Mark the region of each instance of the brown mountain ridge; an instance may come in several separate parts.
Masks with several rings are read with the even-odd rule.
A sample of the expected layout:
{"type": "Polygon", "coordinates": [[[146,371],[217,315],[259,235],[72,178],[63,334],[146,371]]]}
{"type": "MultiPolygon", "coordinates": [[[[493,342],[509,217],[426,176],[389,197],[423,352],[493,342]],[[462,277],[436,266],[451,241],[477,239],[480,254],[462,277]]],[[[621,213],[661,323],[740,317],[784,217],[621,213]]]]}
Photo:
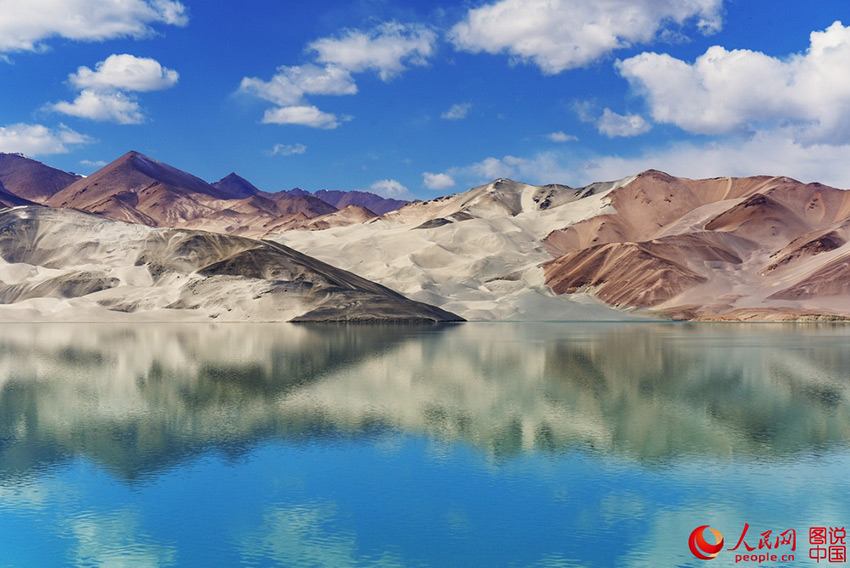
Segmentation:
{"type": "Polygon", "coordinates": [[[549,234],[544,243],[555,259],[544,264],[545,281],[557,294],[589,290],[605,302],[620,308],[645,308],[680,319],[777,319],[850,317],[850,249],[847,230],[850,225],[850,192],[815,183],[807,184],[785,177],[719,178],[701,180],[679,179],[651,169],[608,195],[615,213],[598,215],[549,234]]]}
{"type": "Polygon", "coordinates": [[[39,162],[18,154],[0,153],[0,186],[4,186],[7,191],[21,198],[34,202],[42,202],[57,192],[70,185],[81,178],[81,176],[56,169],[39,162]]]}
{"type": "MultiPolygon", "coordinates": [[[[70,208],[100,215],[108,218],[151,226],[196,229],[253,237],[260,237],[281,227],[310,230],[319,227],[324,228],[352,222],[350,212],[339,216],[337,207],[307,192],[285,192],[271,193],[262,191],[234,172],[212,184],[138,152],[131,151],[89,176],[64,178],[64,186],[57,182],[49,191],[42,192],[36,201],[55,208],[70,208]],[[318,218],[324,219],[314,223],[310,222],[318,218]]],[[[370,195],[380,202],[384,198],[362,192],[354,193],[370,195]]],[[[367,218],[375,217],[371,211],[360,216],[367,218]]]]}

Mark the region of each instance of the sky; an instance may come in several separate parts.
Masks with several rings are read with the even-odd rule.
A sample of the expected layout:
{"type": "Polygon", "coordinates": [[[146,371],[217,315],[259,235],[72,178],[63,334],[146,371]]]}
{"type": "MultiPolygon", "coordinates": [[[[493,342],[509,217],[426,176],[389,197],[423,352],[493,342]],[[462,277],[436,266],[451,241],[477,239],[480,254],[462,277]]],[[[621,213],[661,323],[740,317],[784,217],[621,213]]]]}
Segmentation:
{"type": "Polygon", "coordinates": [[[128,151],[136,150],[212,182],[234,171],[267,192],[293,188],[372,191],[389,197],[430,199],[503,177],[534,184],[559,183],[575,186],[621,178],[652,168],[690,178],[776,174],[850,189],[850,2],[839,0],[521,0],[412,1],[368,0],[307,2],[283,0],[0,0],[0,151],[21,153],[62,169],[88,175],[128,151]]]}

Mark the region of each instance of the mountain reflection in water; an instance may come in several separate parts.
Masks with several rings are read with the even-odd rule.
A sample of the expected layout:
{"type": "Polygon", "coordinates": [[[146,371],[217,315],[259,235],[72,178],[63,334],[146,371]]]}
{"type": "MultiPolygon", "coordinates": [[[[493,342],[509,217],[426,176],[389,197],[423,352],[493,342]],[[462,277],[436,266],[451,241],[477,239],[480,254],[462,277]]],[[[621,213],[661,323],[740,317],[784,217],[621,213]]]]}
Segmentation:
{"type": "Polygon", "coordinates": [[[269,438],[316,444],[391,430],[468,444],[498,459],[533,451],[558,452],[581,449],[662,465],[681,458],[781,460],[802,453],[820,453],[850,441],[850,329],[831,325],[600,324],[499,324],[440,325],[435,327],[231,324],[203,325],[13,324],[0,329],[0,477],[22,475],[81,455],[101,464],[123,479],[131,480],[160,471],[192,455],[212,449],[237,456],[269,438]]]}

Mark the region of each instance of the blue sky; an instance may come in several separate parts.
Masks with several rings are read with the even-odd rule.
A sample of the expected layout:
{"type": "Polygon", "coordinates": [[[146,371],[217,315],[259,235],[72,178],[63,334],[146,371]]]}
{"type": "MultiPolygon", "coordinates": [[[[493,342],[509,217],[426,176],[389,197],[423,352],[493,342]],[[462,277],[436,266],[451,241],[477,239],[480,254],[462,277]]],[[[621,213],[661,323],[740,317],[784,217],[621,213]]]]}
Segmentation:
{"type": "Polygon", "coordinates": [[[234,170],[263,189],[364,189],[396,197],[432,198],[502,176],[533,183],[581,184],[618,178],[653,167],[687,177],[773,174],[850,188],[850,5],[844,0],[505,0],[445,2],[363,0],[342,2],[147,0],[0,0],[0,151],[21,152],[57,167],[86,174],[133,148],[213,182],[234,170]]]}

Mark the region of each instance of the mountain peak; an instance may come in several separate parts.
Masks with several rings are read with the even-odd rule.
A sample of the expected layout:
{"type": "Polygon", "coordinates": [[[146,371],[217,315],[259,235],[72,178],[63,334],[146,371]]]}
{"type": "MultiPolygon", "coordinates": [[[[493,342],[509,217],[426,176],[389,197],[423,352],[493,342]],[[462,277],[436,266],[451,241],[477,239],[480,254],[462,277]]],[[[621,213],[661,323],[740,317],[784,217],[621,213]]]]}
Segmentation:
{"type": "Polygon", "coordinates": [[[515,191],[521,191],[530,185],[525,183],[516,181],[506,178],[497,178],[487,186],[495,190],[508,191],[514,192],[515,191]]]}
{"type": "Polygon", "coordinates": [[[148,162],[152,162],[157,163],[157,161],[151,158],[140,152],[133,150],[131,150],[121,156],[106,166],[114,164],[132,164],[138,161],[148,162]]]}
{"type": "Polygon", "coordinates": [[[42,202],[81,178],[73,174],[56,169],[18,153],[0,153],[0,183],[10,192],[28,201],[42,202]]]}
{"type": "Polygon", "coordinates": [[[232,199],[240,199],[252,196],[257,194],[261,191],[244,178],[233,172],[211,185],[227,196],[232,199]]]}
{"type": "Polygon", "coordinates": [[[660,170],[654,169],[648,169],[638,174],[637,178],[650,178],[668,182],[678,179],[671,175],[667,173],[660,170]]]}
{"type": "Polygon", "coordinates": [[[80,179],[52,196],[44,202],[52,207],[67,207],[91,212],[117,219],[157,226],[165,226],[179,224],[207,213],[210,208],[207,204],[211,199],[230,199],[229,195],[197,177],[135,151],[130,151],[86,178],[80,179]]]}
{"type": "Polygon", "coordinates": [[[366,208],[379,215],[396,210],[410,202],[407,201],[384,197],[370,192],[354,190],[350,191],[328,190],[320,190],[315,193],[315,196],[339,209],[342,209],[349,205],[354,205],[366,208]]]}

